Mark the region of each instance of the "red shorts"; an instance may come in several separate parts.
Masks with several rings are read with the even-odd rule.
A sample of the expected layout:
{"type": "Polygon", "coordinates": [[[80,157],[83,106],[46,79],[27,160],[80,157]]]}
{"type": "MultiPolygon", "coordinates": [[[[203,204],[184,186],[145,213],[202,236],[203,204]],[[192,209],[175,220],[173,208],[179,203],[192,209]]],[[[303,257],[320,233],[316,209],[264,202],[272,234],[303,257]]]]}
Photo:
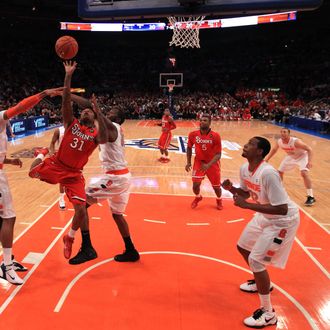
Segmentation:
{"type": "Polygon", "coordinates": [[[163,132],[160,137],[158,141],[158,147],[163,150],[168,148],[170,144],[172,137],[172,133],[170,132],[163,132]]]}
{"type": "Polygon", "coordinates": [[[195,182],[200,182],[205,178],[205,174],[207,176],[213,187],[220,187],[221,185],[220,167],[220,163],[218,162],[214,164],[205,172],[205,171],[201,169],[202,163],[202,161],[195,159],[194,161],[192,175],[192,181],[195,182]]]}
{"type": "Polygon", "coordinates": [[[65,189],[66,194],[72,204],[86,204],[85,180],[80,170],[76,170],[78,171],[71,170],[57,160],[53,155],[52,157],[47,158],[41,163],[35,167],[29,172],[29,176],[33,178],[38,178],[42,181],[52,184],[56,184],[60,183],[65,189]]]}

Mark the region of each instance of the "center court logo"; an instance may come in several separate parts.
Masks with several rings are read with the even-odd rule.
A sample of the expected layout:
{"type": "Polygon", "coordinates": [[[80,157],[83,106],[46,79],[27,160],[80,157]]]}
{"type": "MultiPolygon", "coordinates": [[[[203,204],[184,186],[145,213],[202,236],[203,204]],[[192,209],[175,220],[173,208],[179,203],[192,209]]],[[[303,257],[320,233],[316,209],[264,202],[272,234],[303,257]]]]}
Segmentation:
{"type": "MultiPolygon", "coordinates": [[[[158,150],[158,138],[141,138],[138,139],[125,140],[125,146],[137,149],[152,150],[158,150]]],[[[187,149],[188,136],[174,136],[168,149],[170,151],[181,154],[185,154],[187,149]]],[[[222,140],[222,159],[233,159],[227,153],[224,149],[232,151],[238,151],[242,148],[238,143],[226,140],[222,140]]],[[[194,149],[193,152],[194,154],[194,149]]]]}

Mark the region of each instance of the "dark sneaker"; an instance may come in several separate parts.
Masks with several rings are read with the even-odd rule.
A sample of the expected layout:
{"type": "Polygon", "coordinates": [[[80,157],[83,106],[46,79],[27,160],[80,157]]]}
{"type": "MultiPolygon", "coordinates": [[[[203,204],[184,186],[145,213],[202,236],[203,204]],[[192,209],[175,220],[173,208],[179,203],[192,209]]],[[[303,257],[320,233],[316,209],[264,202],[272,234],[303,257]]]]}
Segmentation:
{"type": "Polygon", "coordinates": [[[311,196],[307,196],[307,199],[305,203],[303,203],[307,206],[311,206],[316,202],[315,198],[311,196]]]}
{"type": "Polygon", "coordinates": [[[24,272],[28,270],[27,268],[16,260],[15,259],[13,255],[12,256],[13,269],[17,272],[24,272]]]}
{"type": "Polygon", "coordinates": [[[202,196],[198,197],[195,197],[195,198],[191,204],[191,208],[193,209],[197,207],[198,203],[202,200],[202,196]]]}
{"type": "Polygon", "coordinates": [[[137,250],[133,249],[135,250],[125,250],[123,254],[119,254],[114,257],[114,260],[118,262],[134,262],[139,260],[140,258],[140,256],[137,250]]]}
{"type": "Polygon", "coordinates": [[[274,310],[271,312],[267,311],[262,308],[260,308],[255,311],[252,316],[249,317],[243,320],[244,324],[248,327],[255,328],[263,328],[270,325],[275,325],[277,322],[277,317],[274,310]]]}
{"type": "Polygon", "coordinates": [[[69,264],[70,264],[74,265],[83,263],[97,258],[97,253],[93,247],[88,247],[90,248],[81,248],[76,256],[72,258],[69,260],[69,264]]]}

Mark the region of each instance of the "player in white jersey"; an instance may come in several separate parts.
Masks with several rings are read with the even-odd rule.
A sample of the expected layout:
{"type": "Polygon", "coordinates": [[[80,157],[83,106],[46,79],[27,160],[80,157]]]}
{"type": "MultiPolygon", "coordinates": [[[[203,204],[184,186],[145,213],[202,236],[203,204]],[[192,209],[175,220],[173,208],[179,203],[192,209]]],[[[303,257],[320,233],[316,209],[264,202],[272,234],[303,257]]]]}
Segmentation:
{"type": "Polygon", "coordinates": [[[287,154],[279,166],[278,170],[282,179],[284,172],[290,171],[296,167],[298,167],[304,182],[305,187],[307,191],[307,199],[305,203],[306,206],[312,206],[316,201],[313,195],[312,184],[309,174],[309,170],[311,169],[312,165],[312,156],[313,156],[311,147],[302,142],[300,139],[290,136],[290,130],[286,128],[282,128],[280,134],[281,132],[281,138],[277,140],[275,145],[269,154],[265,159],[265,161],[269,161],[278,150],[280,148],[284,150],[287,154]]]}
{"type": "Polygon", "coordinates": [[[299,225],[299,211],[295,204],[290,200],[283,186],[278,172],[270,165],[264,161],[264,157],[269,153],[271,146],[267,139],[260,137],[254,137],[244,146],[242,156],[249,161],[242,165],[240,171],[240,188],[235,188],[228,179],[223,182],[223,188],[230,191],[233,195],[235,205],[245,209],[249,209],[256,212],[254,216],[244,229],[238,241],[237,248],[254,274],[254,279],[242,284],[239,289],[246,292],[258,292],[260,300],[260,306],[251,317],[244,319],[244,324],[249,327],[260,328],[277,323],[277,317],[270,301],[271,282],[265,266],[270,265],[284,269],[291,250],[295,235],[299,225]],[[255,203],[247,201],[250,196],[255,203]]]}
{"type": "MultiPolygon", "coordinates": [[[[113,218],[116,223],[125,244],[125,251],[121,254],[115,255],[114,260],[120,262],[132,262],[137,261],[141,258],[131,239],[128,224],[124,218],[124,214],[129,198],[129,191],[131,175],[127,167],[127,163],[125,159],[123,130],[120,125],[125,121],[124,112],[117,108],[113,107],[110,111],[106,121],[108,129],[108,142],[104,144],[100,144],[100,160],[104,173],[100,176],[92,178],[91,179],[86,189],[87,199],[87,207],[102,200],[107,199],[113,218]]],[[[82,245],[80,250],[77,255],[69,260],[69,264],[79,264],[95,258],[93,253],[82,245]]],[[[75,99],[76,103],[79,100],[75,99]]]]}
{"type": "Polygon", "coordinates": [[[15,260],[12,254],[13,235],[16,216],[13,206],[12,196],[10,190],[6,174],[3,170],[4,163],[22,167],[22,161],[18,158],[10,159],[6,157],[7,149],[7,142],[6,127],[10,118],[27,111],[40,102],[45,96],[53,96],[54,90],[45,90],[45,91],[27,98],[18,103],[17,105],[4,111],[0,111],[0,239],[3,249],[3,261],[0,266],[0,278],[4,279],[12,284],[21,285],[24,281],[15,273],[18,271],[26,271],[26,268],[15,260]]]}
{"type": "MultiPolygon", "coordinates": [[[[50,155],[54,154],[58,150],[63,138],[65,131],[64,125],[59,127],[54,130],[54,131],[50,145],[49,150],[50,155]]],[[[65,195],[64,187],[60,184],[59,185],[59,190],[60,194],[59,201],[59,208],[63,210],[64,210],[66,206],[64,197],[65,195]]]]}

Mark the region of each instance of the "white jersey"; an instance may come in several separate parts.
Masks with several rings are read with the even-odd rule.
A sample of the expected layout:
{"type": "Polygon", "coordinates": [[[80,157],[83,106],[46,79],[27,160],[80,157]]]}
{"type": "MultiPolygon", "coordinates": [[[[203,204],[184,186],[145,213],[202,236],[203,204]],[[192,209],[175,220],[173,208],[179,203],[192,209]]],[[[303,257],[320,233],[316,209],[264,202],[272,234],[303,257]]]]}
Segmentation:
{"type": "Polygon", "coordinates": [[[294,159],[298,159],[306,155],[307,155],[307,151],[300,148],[296,148],[295,145],[295,143],[298,139],[294,137],[290,137],[288,143],[284,143],[282,139],[281,138],[277,140],[278,146],[285,151],[288,155],[294,159]]]}
{"type": "Polygon", "coordinates": [[[8,120],[6,120],[3,118],[5,111],[1,111],[0,114],[0,163],[3,163],[6,156],[7,148],[7,139],[6,128],[8,120]]]}
{"type": "Polygon", "coordinates": [[[116,123],[113,123],[117,129],[118,133],[118,138],[113,142],[108,142],[104,144],[100,144],[100,151],[99,156],[103,168],[108,171],[119,170],[127,168],[127,163],[125,159],[125,155],[124,146],[125,145],[123,131],[120,125],[116,123]]]}
{"type": "Polygon", "coordinates": [[[284,204],[288,204],[288,212],[286,216],[281,215],[263,214],[263,216],[269,219],[287,218],[297,214],[298,210],[294,203],[289,198],[284,188],[281,180],[278,171],[269,164],[263,161],[262,161],[258,167],[252,172],[249,171],[249,164],[247,163],[243,164],[240,169],[240,187],[245,191],[249,191],[251,198],[256,202],[260,204],[270,204],[274,206],[284,204]]]}

